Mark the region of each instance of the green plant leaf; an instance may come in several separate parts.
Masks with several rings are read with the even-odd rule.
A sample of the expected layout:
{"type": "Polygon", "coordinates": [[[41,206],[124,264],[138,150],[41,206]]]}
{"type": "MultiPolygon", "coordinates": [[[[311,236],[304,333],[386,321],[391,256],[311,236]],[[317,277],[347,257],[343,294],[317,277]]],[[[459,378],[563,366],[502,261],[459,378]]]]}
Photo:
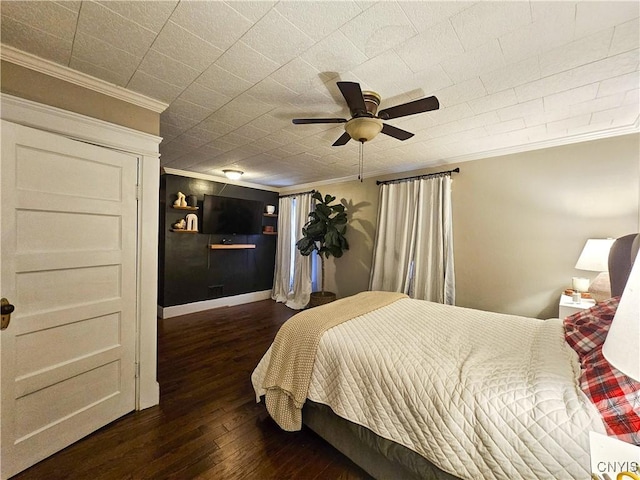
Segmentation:
{"type": "Polygon", "coordinates": [[[296,244],[296,246],[300,252],[304,256],[309,256],[315,249],[316,251],[316,246],[315,242],[311,239],[306,237],[301,238],[296,244]]]}

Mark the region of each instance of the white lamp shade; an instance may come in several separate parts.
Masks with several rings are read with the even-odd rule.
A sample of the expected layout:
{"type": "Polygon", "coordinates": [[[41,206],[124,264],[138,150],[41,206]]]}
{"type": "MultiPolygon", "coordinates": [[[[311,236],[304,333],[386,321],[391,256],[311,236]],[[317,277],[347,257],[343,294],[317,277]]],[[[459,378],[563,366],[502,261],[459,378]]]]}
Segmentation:
{"type": "Polygon", "coordinates": [[[609,363],[626,375],[640,382],[640,260],[638,255],[631,272],[605,341],[602,352],[609,363]]]}
{"type": "Polygon", "coordinates": [[[603,272],[608,271],[608,262],[609,250],[616,239],[588,239],[578,260],[575,266],[576,269],[583,270],[603,272]]]}

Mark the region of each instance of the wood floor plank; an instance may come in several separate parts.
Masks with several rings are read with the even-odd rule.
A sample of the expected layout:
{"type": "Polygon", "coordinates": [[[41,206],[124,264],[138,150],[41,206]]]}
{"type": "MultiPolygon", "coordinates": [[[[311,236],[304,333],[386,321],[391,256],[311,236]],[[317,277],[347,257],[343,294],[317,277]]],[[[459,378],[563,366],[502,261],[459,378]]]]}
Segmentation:
{"type": "Polygon", "coordinates": [[[16,476],[13,480],[97,480],[186,479],[221,480],[249,479],[344,480],[372,480],[369,476],[336,450],[306,428],[299,432],[283,432],[269,416],[262,403],[257,404],[249,376],[269,346],[281,324],[295,313],[283,305],[266,300],[250,304],[223,308],[158,321],[158,378],[161,393],[160,405],[127,415],[16,476]]]}

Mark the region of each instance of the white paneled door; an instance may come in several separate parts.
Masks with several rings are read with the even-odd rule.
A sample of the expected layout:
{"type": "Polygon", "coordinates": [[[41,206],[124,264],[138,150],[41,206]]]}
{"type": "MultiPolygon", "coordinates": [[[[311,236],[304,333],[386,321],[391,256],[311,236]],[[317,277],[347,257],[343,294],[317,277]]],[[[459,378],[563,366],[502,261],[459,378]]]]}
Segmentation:
{"type": "Polygon", "coordinates": [[[1,475],[6,478],[41,460],[135,408],[136,282],[136,190],[138,162],[134,156],[3,121],[2,125],[1,188],[1,295],[16,307],[9,326],[1,332],[0,380],[1,384],[1,475]]]}

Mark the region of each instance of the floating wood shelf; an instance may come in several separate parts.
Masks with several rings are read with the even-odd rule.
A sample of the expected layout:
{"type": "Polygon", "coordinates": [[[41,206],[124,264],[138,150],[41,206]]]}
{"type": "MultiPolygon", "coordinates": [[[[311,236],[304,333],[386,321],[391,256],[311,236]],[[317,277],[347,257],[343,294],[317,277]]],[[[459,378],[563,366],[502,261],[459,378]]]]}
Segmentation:
{"type": "Polygon", "coordinates": [[[265,235],[277,235],[277,232],[271,232],[263,231],[262,233],[265,235]]]}
{"type": "Polygon", "coordinates": [[[264,213],[263,215],[266,217],[278,217],[278,214],[272,214],[264,213]]]}
{"type": "Polygon", "coordinates": [[[232,249],[255,249],[257,245],[253,244],[210,244],[209,247],[211,249],[221,249],[225,250],[232,249]]]}
{"type": "Polygon", "coordinates": [[[195,207],[185,206],[186,207],[178,206],[172,206],[172,208],[182,210],[186,210],[195,211],[199,209],[199,207],[195,207]]]}
{"type": "Polygon", "coordinates": [[[200,233],[196,230],[176,229],[171,229],[172,232],[181,233],[193,233],[191,234],[200,233]]]}

